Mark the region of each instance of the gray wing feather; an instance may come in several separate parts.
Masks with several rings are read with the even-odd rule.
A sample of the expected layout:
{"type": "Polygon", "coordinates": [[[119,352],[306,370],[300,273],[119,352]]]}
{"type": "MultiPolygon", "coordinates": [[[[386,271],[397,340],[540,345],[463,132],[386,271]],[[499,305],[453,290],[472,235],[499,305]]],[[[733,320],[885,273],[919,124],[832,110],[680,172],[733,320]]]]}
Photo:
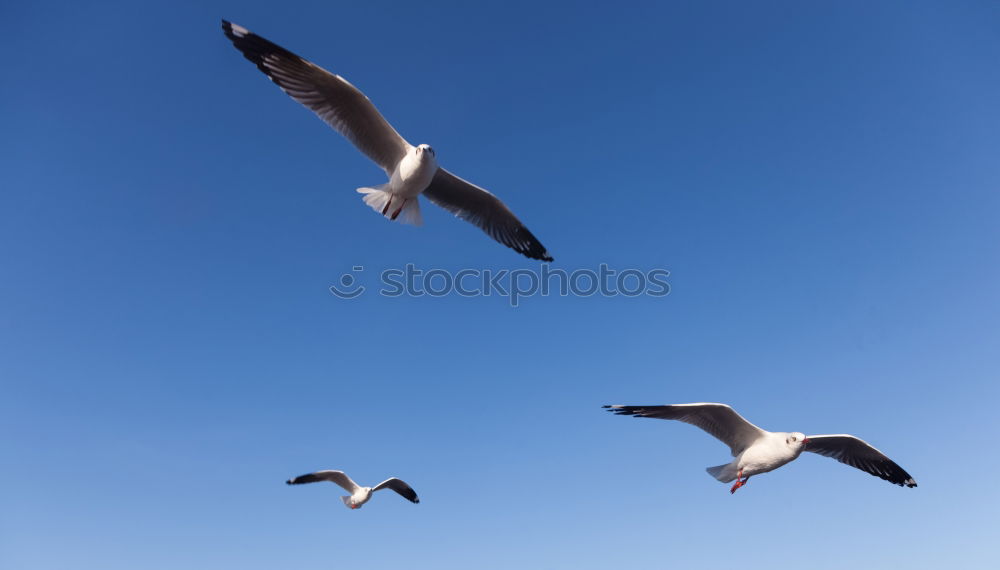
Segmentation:
{"type": "Polygon", "coordinates": [[[529,258],[547,261],[553,260],[539,240],[524,226],[505,204],[490,192],[458,177],[443,168],[439,168],[427,189],[423,193],[430,201],[460,218],[477,226],[499,243],[505,245],[529,258]]]}
{"type": "Polygon", "coordinates": [[[737,456],[765,433],[765,432],[742,417],[728,405],[716,403],[694,403],[690,404],[651,406],[625,406],[621,405],[603,406],[618,415],[673,420],[685,422],[700,428],[729,446],[733,456],[737,456]]]}
{"type": "Polygon", "coordinates": [[[391,175],[410,146],[381,115],[371,101],[359,90],[343,78],[324,69],[277,45],[239,26],[223,20],[222,25],[225,34],[239,51],[291,97],[310,109],[391,175]]]}
{"type": "Polygon", "coordinates": [[[408,500],[414,503],[419,503],[419,499],[415,491],[405,482],[397,478],[390,478],[377,485],[373,488],[373,492],[384,488],[388,488],[393,490],[408,500]]]}
{"type": "Polygon", "coordinates": [[[286,481],[286,484],[294,485],[327,481],[337,484],[345,490],[353,495],[359,486],[352,480],[344,472],[336,470],[324,470],[295,477],[286,481]]]}
{"type": "Polygon", "coordinates": [[[806,451],[833,458],[842,463],[856,468],[895,484],[912,488],[917,486],[916,482],[906,471],[880,451],[864,441],[854,436],[845,434],[827,435],[807,436],[806,451]]]}

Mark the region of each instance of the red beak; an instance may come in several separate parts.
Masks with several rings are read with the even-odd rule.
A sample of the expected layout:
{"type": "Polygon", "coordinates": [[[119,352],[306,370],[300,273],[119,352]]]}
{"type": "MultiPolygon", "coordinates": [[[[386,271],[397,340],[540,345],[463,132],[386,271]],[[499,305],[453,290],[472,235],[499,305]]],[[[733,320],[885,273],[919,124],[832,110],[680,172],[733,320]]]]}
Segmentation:
{"type": "Polygon", "coordinates": [[[809,443],[809,438],[803,438],[802,443],[805,444],[809,443]]]}

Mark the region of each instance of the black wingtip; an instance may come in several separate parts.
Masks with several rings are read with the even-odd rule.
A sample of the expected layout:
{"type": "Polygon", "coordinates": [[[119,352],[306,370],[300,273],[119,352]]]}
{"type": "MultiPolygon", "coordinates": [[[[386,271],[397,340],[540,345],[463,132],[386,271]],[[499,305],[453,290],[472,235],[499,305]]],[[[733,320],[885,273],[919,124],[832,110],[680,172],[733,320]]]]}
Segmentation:
{"type": "Polygon", "coordinates": [[[635,417],[643,417],[634,406],[614,405],[605,405],[601,407],[608,410],[607,411],[616,415],[623,415],[635,417]]]}
{"type": "Polygon", "coordinates": [[[499,242],[513,249],[528,258],[547,262],[555,261],[545,247],[532,233],[527,227],[521,225],[514,231],[513,235],[502,234],[498,235],[490,231],[486,232],[499,242]]]}
{"type": "MultiPolygon", "coordinates": [[[[527,248],[520,248],[512,246],[508,244],[507,245],[519,253],[530,259],[546,262],[553,262],[554,258],[545,250],[542,248],[540,243],[538,243],[538,248],[531,246],[527,248]]],[[[530,239],[537,241],[532,235],[530,239]]]]}
{"type": "Polygon", "coordinates": [[[222,18],[221,23],[221,27],[226,37],[234,42],[250,37],[255,36],[247,29],[222,18]]]}
{"type": "Polygon", "coordinates": [[[529,244],[527,248],[517,250],[528,258],[546,262],[553,262],[554,258],[550,255],[544,247],[530,232],[525,229],[525,233],[529,236],[529,244]]]}
{"type": "Polygon", "coordinates": [[[286,484],[289,485],[293,485],[294,483],[294,479],[288,479],[290,480],[286,480],[286,484]]]}

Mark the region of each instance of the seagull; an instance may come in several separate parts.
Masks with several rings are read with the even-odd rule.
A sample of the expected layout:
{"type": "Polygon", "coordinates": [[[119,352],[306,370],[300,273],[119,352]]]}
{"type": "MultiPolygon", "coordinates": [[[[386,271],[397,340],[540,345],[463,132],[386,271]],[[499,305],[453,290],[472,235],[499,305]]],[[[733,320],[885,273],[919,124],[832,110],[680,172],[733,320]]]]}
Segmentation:
{"type": "Polygon", "coordinates": [[[495,240],[530,258],[545,261],[553,260],[541,243],[496,196],[438,166],[435,150],[427,144],[411,145],[387,122],[368,98],[347,80],[314,64],[236,24],[222,19],[222,30],[238,50],[293,99],[310,109],[330,126],[341,134],[384,170],[390,181],[384,184],[357,189],[366,204],[390,220],[421,225],[422,220],[418,198],[420,194],[456,216],[477,226],[495,240]]]}
{"type": "Polygon", "coordinates": [[[602,407],[617,415],[675,420],[691,424],[700,428],[729,446],[734,460],[729,463],[705,469],[709,474],[725,484],[736,480],[730,490],[731,494],[746,484],[751,476],[772,471],[796,459],[804,451],[813,452],[834,459],[900,486],[916,487],[917,483],[907,472],[881,452],[866,442],[852,435],[843,434],[806,436],[799,432],[768,432],[750,423],[729,406],[721,403],[693,403],[673,405],[647,406],[607,405],[602,407]]]}
{"type": "Polygon", "coordinates": [[[294,485],[326,481],[335,483],[351,494],[348,496],[341,496],[342,500],[347,507],[353,510],[361,508],[365,503],[369,501],[373,492],[386,488],[392,489],[405,498],[413,503],[419,503],[419,499],[413,489],[406,482],[394,477],[386,480],[373,487],[363,487],[358,485],[343,472],[338,470],[324,470],[295,477],[286,481],[287,485],[294,485]]]}

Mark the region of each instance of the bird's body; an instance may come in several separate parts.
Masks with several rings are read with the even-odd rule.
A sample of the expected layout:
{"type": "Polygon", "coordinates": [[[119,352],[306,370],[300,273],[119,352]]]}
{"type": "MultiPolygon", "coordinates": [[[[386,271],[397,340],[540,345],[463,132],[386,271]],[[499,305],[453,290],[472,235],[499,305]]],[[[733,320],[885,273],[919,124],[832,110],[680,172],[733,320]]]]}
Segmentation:
{"type": "Polygon", "coordinates": [[[803,450],[802,446],[790,446],[786,444],[787,438],[792,435],[784,432],[767,432],[752,445],[736,456],[730,463],[716,467],[706,469],[710,474],[721,482],[727,483],[737,479],[741,473],[744,478],[774,470],[796,459],[803,450]]]}
{"type": "Polygon", "coordinates": [[[404,199],[417,197],[428,187],[438,168],[433,150],[427,145],[420,145],[409,150],[390,177],[391,193],[404,199]]]}
{"type": "Polygon", "coordinates": [[[371,499],[373,492],[386,488],[392,489],[408,500],[414,503],[420,502],[414,490],[406,482],[394,477],[386,480],[373,487],[359,486],[348,476],[344,472],[337,470],[323,470],[295,477],[286,481],[287,485],[295,485],[325,481],[335,483],[350,494],[341,498],[345,506],[353,510],[360,508],[371,499]]]}
{"type": "Polygon", "coordinates": [[[345,505],[346,506],[351,509],[358,509],[370,500],[373,491],[372,487],[359,487],[349,496],[342,496],[341,498],[345,505]]]}
{"type": "Polygon", "coordinates": [[[383,185],[358,188],[366,204],[389,219],[418,225],[422,224],[418,196],[422,194],[432,202],[460,218],[477,226],[495,240],[532,259],[553,261],[546,249],[506,206],[493,194],[452,174],[438,165],[434,150],[427,144],[412,146],[385,120],[368,97],[342,77],[326,70],[236,24],[223,20],[222,30],[240,52],[291,97],[314,112],[384,170],[390,180],[383,185]]]}
{"type": "Polygon", "coordinates": [[[800,432],[768,432],[749,422],[724,403],[696,403],[658,406],[627,406],[621,405],[603,406],[618,415],[677,420],[697,426],[728,445],[734,458],[731,462],[706,469],[710,475],[725,483],[736,481],[731,489],[732,493],[745,484],[751,476],[772,471],[798,458],[804,450],[833,458],[900,486],[917,487],[916,482],[905,470],[869,444],[853,436],[843,434],[807,436],[800,432]]]}
{"type": "Polygon", "coordinates": [[[388,183],[375,187],[358,188],[358,192],[364,194],[364,201],[375,210],[392,220],[398,219],[419,226],[422,222],[419,206],[418,196],[428,187],[438,168],[433,149],[428,145],[423,144],[409,149],[392,172],[388,183]]]}

